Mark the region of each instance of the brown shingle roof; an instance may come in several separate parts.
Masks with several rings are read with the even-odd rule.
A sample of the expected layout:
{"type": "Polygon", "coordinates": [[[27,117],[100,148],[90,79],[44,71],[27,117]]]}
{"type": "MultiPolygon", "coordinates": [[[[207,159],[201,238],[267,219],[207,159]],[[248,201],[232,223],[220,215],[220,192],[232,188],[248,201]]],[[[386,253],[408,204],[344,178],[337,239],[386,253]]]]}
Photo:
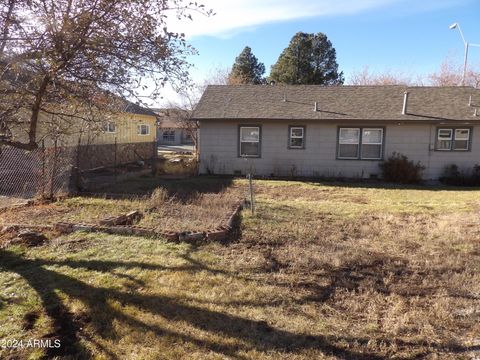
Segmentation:
{"type": "Polygon", "coordinates": [[[418,87],[396,86],[336,86],[328,87],[312,85],[273,86],[269,85],[215,85],[207,87],[193,115],[194,120],[217,119],[253,119],[318,120],[374,120],[407,121],[480,121],[480,90],[469,87],[418,87]],[[409,92],[407,114],[403,116],[402,111],[405,90],[409,92]],[[314,102],[318,102],[318,111],[314,111],[314,102]],[[478,116],[474,116],[475,106],[478,107],[478,116]],[[471,107],[469,103],[469,96],[472,96],[471,107]]]}
{"type": "Polygon", "coordinates": [[[124,111],[128,113],[142,115],[157,116],[157,114],[153,111],[149,109],[142,106],[136,104],[127,100],[124,101],[126,102],[124,111]]]}

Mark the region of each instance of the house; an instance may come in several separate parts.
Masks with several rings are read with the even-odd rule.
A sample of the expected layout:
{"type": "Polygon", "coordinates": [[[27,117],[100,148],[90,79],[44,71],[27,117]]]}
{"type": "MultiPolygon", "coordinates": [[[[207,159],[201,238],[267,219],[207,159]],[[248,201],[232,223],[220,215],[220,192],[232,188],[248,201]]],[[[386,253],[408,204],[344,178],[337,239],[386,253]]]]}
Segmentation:
{"type": "MultiPolygon", "coordinates": [[[[38,148],[30,151],[8,146],[0,146],[0,195],[30,197],[67,193],[81,184],[78,173],[102,167],[114,167],[118,165],[142,161],[146,163],[157,156],[156,133],[156,115],[149,110],[128,102],[123,102],[116,112],[88,114],[93,116],[87,120],[82,119],[82,115],[86,117],[88,113],[79,113],[76,117],[53,115],[41,111],[37,129],[38,148]]],[[[24,122],[19,122],[8,129],[8,137],[14,141],[28,141],[24,122]]]]}
{"type": "Polygon", "coordinates": [[[239,85],[233,86],[208,86],[192,117],[200,123],[199,145],[200,173],[229,174],[242,174],[251,173],[261,176],[288,176],[368,178],[380,176],[379,164],[396,151],[425,166],[424,179],[439,179],[447,165],[455,164],[462,168],[470,168],[480,162],[480,108],[480,90],[469,87],[346,86],[327,87],[310,85],[285,86],[275,85],[239,85]]]}
{"type": "Polygon", "coordinates": [[[157,116],[153,111],[130,102],[125,102],[124,109],[100,122],[101,127],[100,131],[90,131],[76,136],[80,141],[79,153],[81,169],[89,169],[104,166],[109,166],[128,163],[138,161],[145,161],[151,159],[156,156],[157,148],[156,144],[157,134],[156,130],[157,122],[157,116]]]}
{"type": "Polygon", "coordinates": [[[158,117],[157,136],[159,146],[160,145],[194,145],[194,140],[189,130],[185,125],[185,119],[189,118],[187,111],[179,109],[154,109],[158,117]]]}
{"type": "MultiPolygon", "coordinates": [[[[55,147],[63,149],[64,154],[69,149],[75,152],[78,148],[78,166],[83,170],[104,166],[110,166],[142,160],[151,159],[153,153],[156,149],[156,128],[157,116],[153,111],[125,100],[119,99],[118,112],[102,112],[83,114],[74,117],[53,115],[44,112],[40,112],[37,130],[37,138],[40,143],[40,147],[51,149],[55,147]]],[[[11,136],[12,140],[27,142],[27,132],[22,122],[11,127],[11,136]]]]}

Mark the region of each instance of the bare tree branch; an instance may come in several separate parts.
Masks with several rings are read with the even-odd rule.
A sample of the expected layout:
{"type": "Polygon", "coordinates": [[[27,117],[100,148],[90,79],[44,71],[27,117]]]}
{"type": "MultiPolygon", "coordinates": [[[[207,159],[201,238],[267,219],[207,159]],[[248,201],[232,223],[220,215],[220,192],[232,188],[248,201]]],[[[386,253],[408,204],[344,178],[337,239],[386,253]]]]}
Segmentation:
{"type": "Polygon", "coordinates": [[[189,83],[187,56],[196,53],[186,42],[184,35],[168,31],[166,24],[167,15],[190,20],[192,12],[209,16],[210,12],[201,5],[183,0],[100,0],[84,1],[62,0],[7,0],[2,7],[0,28],[0,117],[1,143],[28,149],[34,148],[38,142],[37,134],[42,121],[41,112],[83,122],[85,117],[81,112],[92,106],[99,111],[121,110],[119,98],[135,99],[140,104],[144,103],[142,79],[149,79],[153,89],[151,98],[158,97],[165,83],[172,82],[184,86],[189,83]],[[16,139],[13,130],[28,134],[28,140],[24,143],[16,139]],[[62,110],[65,104],[74,104],[75,112],[62,110]],[[20,114],[30,111],[27,117],[20,114]]]}

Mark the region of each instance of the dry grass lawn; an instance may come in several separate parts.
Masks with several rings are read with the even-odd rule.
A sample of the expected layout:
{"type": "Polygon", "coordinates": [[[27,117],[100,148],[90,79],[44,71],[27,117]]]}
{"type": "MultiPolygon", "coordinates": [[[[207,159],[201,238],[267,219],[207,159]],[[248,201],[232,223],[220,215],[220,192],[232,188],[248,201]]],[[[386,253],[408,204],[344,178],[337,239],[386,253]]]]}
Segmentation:
{"type": "MultiPolygon", "coordinates": [[[[474,359],[480,358],[480,191],[433,188],[394,188],[274,181],[257,181],[257,214],[244,211],[237,240],[229,244],[210,244],[198,247],[143,238],[79,233],[56,239],[46,246],[30,249],[16,247],[0,250],[0,339],[59,338],[63,345],[60,350],[22,349],[0,349],[0,358],[34,358],[62,356],[68,358],[125,359],[474,359]]],[[[231,186],[243,189],[245,182],[237,179],[231,186]]]]}
{"type": "Polygon", "coordinates": [[[101,220],[111,216],[118,216],[134,210],[140,210],[144,216],[137,225],[158,229],[162,231],[188,231],[212,229],[219,226],[226,213],[241,200],[243,195],[239,186],[232,185],[229,179],[220,180],[210,177],[200,178],[196,183],[188,179],[183,180],[167,181],[149,176],[145,176],[114,185],[109,188],[109,194],[130,195],[125,199],[114,199],[102,197],[85,196],[69,198],[50,204],[44,204],[18,209],[14,209],[0,213],[0,225],[9,224],[30,224],[34,225],[53,224],[57,222],[68,222],[98,224],[101,220]]]}

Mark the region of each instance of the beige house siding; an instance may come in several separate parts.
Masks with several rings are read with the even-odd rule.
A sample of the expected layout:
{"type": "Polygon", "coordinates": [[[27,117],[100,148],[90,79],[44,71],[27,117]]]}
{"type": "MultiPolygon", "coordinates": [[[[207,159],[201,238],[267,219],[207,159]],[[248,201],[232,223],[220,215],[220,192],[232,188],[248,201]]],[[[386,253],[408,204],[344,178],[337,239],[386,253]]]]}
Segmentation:
{"type": "Polygon", "coordinates": [[[454,163],[461,168],[470,168],[480,161],[480,126],[464,125],[472,128],[470,151],[462,152],[435,151],[434,147],[437,127],[448,127],[448,125],[412,124],[375,124],[364,122],[330,124],[297,120],[293,122],[281,121],[234,121],[216,121],[202,120],[200,126],[199,146],[200,150],[200,173],[231,174],[240,172],[244,174],[250,171],[259,176],[317,176],[366,178],[380,173],[378,160],[339,160],[336,155],[338,127],[381,127],[385,128],[384,141],[384,159],[396,152],[406,155],[409,159],[420,162],[426,167],[424,179],[438,179],[447,165],[454,163]],[[247,159],[238,157],[238,131],[240,124],[261,125],[261,158],[251,158],[247,159]],[[306,125],[305,149],[288,149],[288,125],[306,125]]]}
{"type": "MultiPolygon", "coordinates": [[[[107,121],[99,121],[96,125],[96,129],[88,131],[86,125],[83,121],[78,119],[56,120],[59,128],[59,140],[62,146],[74,146],[78,145],[79,136],[82,145],[87,145],[114,144],[116,138],[117,144],[153,142],[156,138],[156,117],[148,115],[122,113],[115,116],[110,116],[108,122],[115,122],[116,126],[116,133],[107,133],[101,130],[102,127],[107,121]],[[137,133],[137,126],[142,124],[149,125],[150,131],[148,135],[141,135],[137,133]]],[[[52,121],[51,116],[41,112],[38,124],[37,135],[38,140],[45,139],[45,146],[52,146],[54,129],[49,126],[52,121]]],[[[28,139],[26,130],[15,128],[13,130],[14,140],[26,142],[28,139]]]]}
{"type": "Polygon", "coordinates": [[[98,123],[92,123],[88,124],[78,119],[69,119],[57,121],[53,127],[48,124],[52,122],[52,118],[41,113],[38,130],[37,137],[49,152],[55,145],[55,138],[57,142],[58,156],[65,159],[71,157],[70,161],[83,170],[91,169],[103,166],[111,166],[139,161],[147,161],[156,156],[156,116],[127,113],[118,113],[103,120],[97,119],[98,123]],[[148,125],[150,129],[148,135],[140,135],[137,130],[137,125],[148,125]],[[115,132],[109,133],[104,131],[103,126],[108,122],[116,123],[115,132]],[[58,137],[53,136],[58,125],[58,137]]]}
{"type": "Polygon", "coordinates": [[[93,137],[93,144],[113,144],[116,137],[117,143],[129,143],[152,142],[156,139],[156,119],[154,116],[135,114],[120,114],[117,118],[111,121],[116,123],[116,133],[109,133],[101,132],[94,136],[93,137]],[[137,133],[137,125],[149,125],[150,130],[148,135],[141,135],[137,133]]]}

